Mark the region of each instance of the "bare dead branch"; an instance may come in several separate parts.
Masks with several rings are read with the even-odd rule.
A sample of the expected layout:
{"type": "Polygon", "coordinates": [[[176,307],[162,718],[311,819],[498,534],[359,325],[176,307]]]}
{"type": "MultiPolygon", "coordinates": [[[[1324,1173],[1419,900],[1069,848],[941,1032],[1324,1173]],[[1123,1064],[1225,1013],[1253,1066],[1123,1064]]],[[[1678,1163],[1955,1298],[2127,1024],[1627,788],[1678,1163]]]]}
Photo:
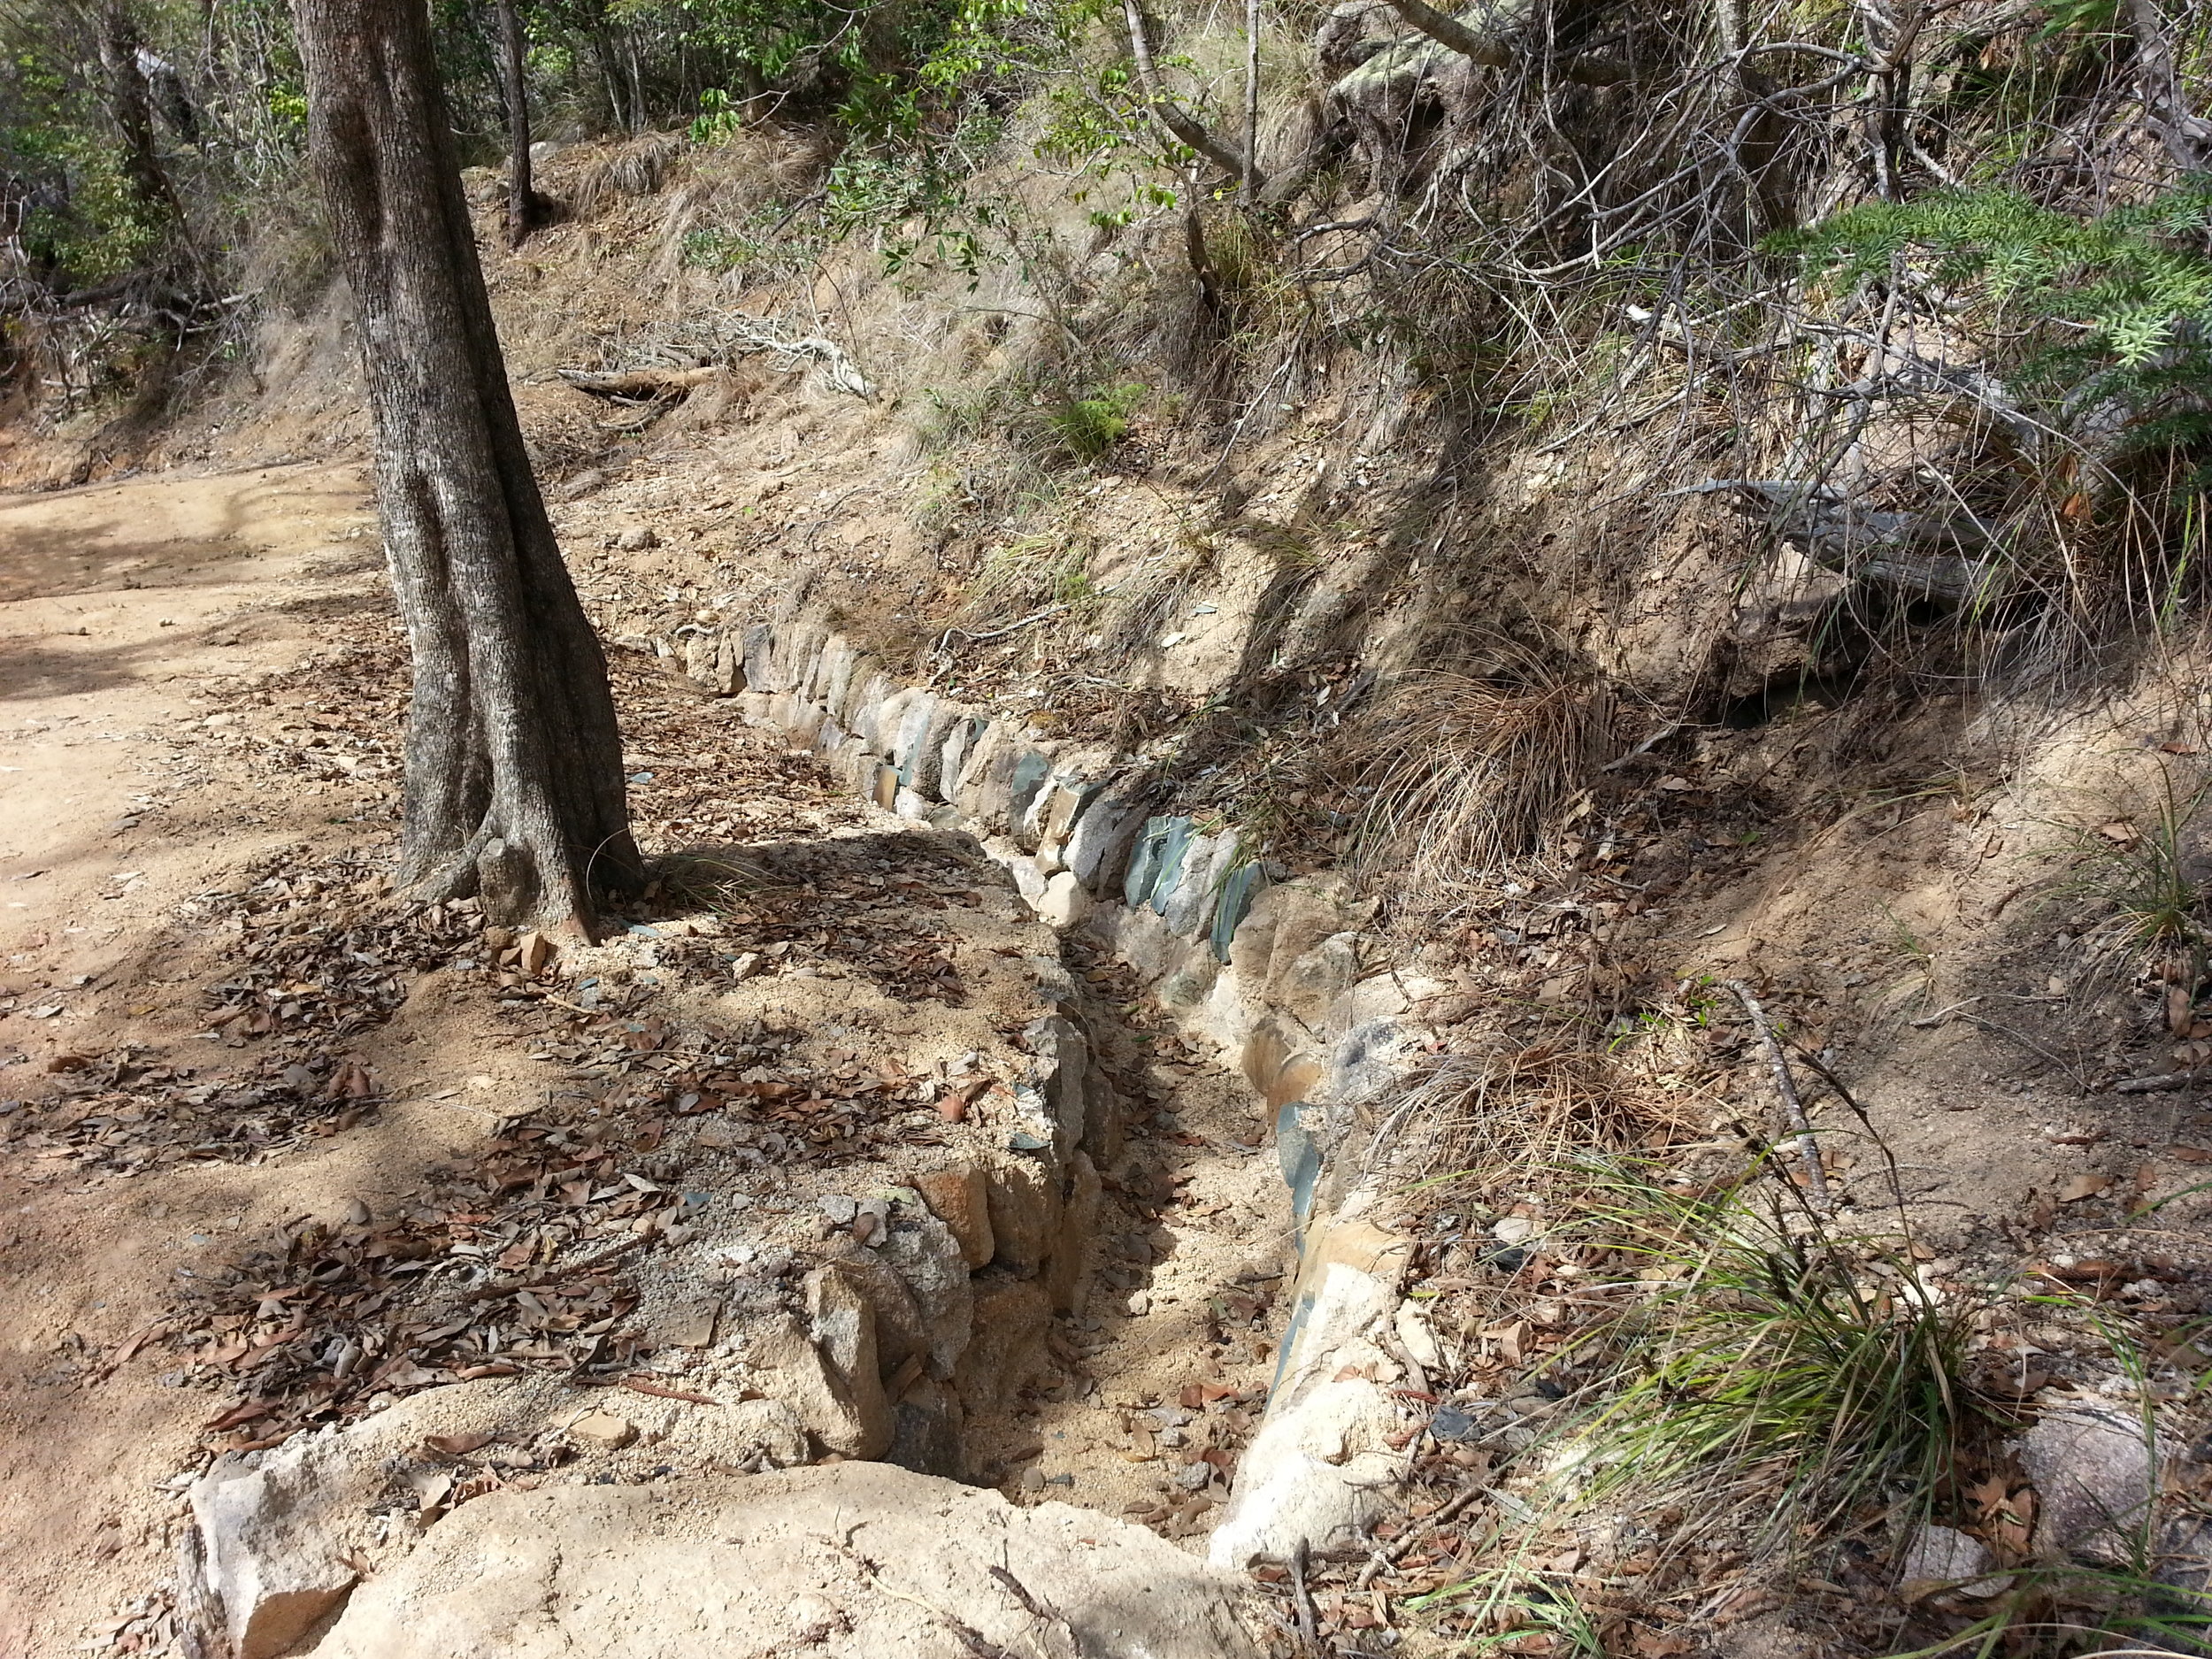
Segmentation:
{"type": "Polygon", "coordinates": [[[1158,80],[1150,50],[1148,25],[1136,0],[1124,0],[1124,11],[1140,82],[1152,112],[1174,137],[1233,179],[1242,180],[1248,193],[1256,195],[1263,184],[1263,178],[1247,159],[1213,136],[1210,131],[1166,95],[1158,80]]]}

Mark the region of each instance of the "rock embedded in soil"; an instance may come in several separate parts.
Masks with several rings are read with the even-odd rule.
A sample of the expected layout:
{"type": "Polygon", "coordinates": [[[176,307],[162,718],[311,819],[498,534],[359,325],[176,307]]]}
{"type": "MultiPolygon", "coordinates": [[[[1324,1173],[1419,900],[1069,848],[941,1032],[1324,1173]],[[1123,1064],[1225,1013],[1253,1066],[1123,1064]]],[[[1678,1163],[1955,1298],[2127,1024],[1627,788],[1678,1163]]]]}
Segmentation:
{"type": "Polygon", "coordinates": [[[913,1187],[933,1215],[948,1228],[958,1244],[964,1263],[973,1270],[990,1263],[997,1248],[989,1217],[989,1185],[984,1171],[975,1164],[964,1164],[914,1176],[913,1187]]]}
{"type": "Polygon", "coordinates": [[[352,1588],[359,1575],[349,1559],[348,1531],[356,1520],[351,1505],[334,1507],[324,1501],[333,1485],[365,1493],[368,1481],[336,1437],[303,1437],[273,1453],[225,1455],[192,1489],[190,1496],[208,1588],[219,1607],[229,1648],[238,1659],[270,1659],[288,1650],[352,1588]]]}
{"type": "Polygon", "coordinates": [[[319,1659],[540,1659],[585,1652],[637,1659],[760,1659],[803,1649],[828,1659],[972,1659],[975,1653],[1079,1653],[1089,1659],[1259,1659],[1256,1607],[1247,1588],[1135,1525],[1056,1503],[1019,1509],[1000,1495],[881,1464],[850,1463],[750,1477],[642,1487],[571,1486],[503,1491],[466,1504],[432,1531],[406,1560],[365,1585],[316,1651],[319,1659]]]}
{"type": "Polygon", "coordinates": [[[2008,1575],[1989,1576],[1995,1559],[1986,1546],[1966,1533],[1934,1523],[1920,1526],[1899,1560],[1898,1579],[1906,1586],[1937,1585],[1954,1588],[1966,1595],[1982,1599],[2000,1593],[2012,1582],[2008,1575]]]}
{"type": "Polygon", "coordinates": [[[593,1411],[569,1425],[567,1432],[571,1438],[579,1441],[611,1449],[618,1449],[629,1444],[637,1436],[636,1425],[626,1419],[604,1411],[593,1411]]]}
{"type": "Polygon", "coordinates": [[[2034,1538],[2039,1553],[2053,1555],[2081,1551],[2102,1555],[2122,1548],[2127,1533],[2139,1525],[2155,1493],[2155,1465],[2140,1421],[2120,1411],[2089,1409],[2046,1414],[2018,1442],[2021,1465],[2036,1489],[2041,1507],[2034,1538]]]}

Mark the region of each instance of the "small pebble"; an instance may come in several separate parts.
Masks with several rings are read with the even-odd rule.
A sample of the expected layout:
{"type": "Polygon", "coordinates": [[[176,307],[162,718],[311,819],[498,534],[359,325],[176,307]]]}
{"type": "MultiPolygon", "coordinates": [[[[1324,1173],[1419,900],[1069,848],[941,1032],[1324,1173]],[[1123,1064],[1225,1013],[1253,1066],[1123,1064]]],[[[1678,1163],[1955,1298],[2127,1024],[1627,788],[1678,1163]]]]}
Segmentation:
{"type": "Polygon", "coordinates": [[[1476,1434],[1478,1426],[1475,1418],[1461,1408],[1447,1404],[1440,1406],[1433,1414],[1429,1424],[1429,1432],[1436,1440],[1455,1442],[1469,1440],[1476,1434]]]}

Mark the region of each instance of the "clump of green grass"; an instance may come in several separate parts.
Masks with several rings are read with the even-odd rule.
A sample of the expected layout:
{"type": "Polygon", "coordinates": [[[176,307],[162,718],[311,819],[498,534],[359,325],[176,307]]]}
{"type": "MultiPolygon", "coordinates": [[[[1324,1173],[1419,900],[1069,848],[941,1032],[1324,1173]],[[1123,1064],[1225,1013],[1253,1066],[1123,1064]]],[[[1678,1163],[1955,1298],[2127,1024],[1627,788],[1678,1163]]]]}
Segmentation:
{"type": "Polygon", "coordinates": [[[2206,921],[2207,883],[2199,874],[2199,824],[2212,792],[2212,780],[2177,778],[2172,766],[2161,765],[2157,786],[2141,811],[2118,812],[2093,828],[2075,831],[2081,856],[2058,890],[2062,897],[2096,905],[2105,912],[2082,936],[2091,956],[2119,960],[2133,969],[2163,968],[2192,989],[2203,979],[2211,937],[2206,921]]]}
{"type": "Polygon", "coordinates": [[[1625,1363],[1605,1401],[1566,1432],[1575,1503],[1660,1502],[1694,1494],[1707,1526],[1745,1529],[1770,1548],[1826,1532],[1867,1504],[1927,1510],[1978,1416],[1962,1372],[1971,1308],[1941,1300],[1920,1281],[1909,1252],[1845,1239],[1790,1196],[1795,1191],[1762,1163],[1750,1178],[1716,1192],[1678,1191],[1630,1164],[1600,1170],[1586,1211],[1588,1236],[1655,1290],[1646,1302],[1595,1338],[1625,1363]]]}

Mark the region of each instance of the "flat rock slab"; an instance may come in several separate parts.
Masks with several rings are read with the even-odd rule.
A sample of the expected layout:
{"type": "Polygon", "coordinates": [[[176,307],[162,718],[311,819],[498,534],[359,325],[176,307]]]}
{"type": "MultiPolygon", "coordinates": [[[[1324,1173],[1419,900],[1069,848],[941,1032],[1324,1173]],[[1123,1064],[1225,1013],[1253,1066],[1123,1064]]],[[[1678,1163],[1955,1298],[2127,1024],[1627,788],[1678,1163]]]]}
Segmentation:
{"type": "Polygon", "coordinates": [[[357,1588],[344,1615],[312,1650],[318,1659],[755,1659],[801,1651],[827,1659],[965,1659],[1001,1651],[1047,1659],[1257,1659],[1264,1653],[1249,1592],[1143,1528],[1060,1503],[1018,1509],[996,1494],[881,1464],[854,1463],[733,1478],[625,1487],[582,1486],[497,1493],[463,1505],[398,1564],[357,1588]]]}

